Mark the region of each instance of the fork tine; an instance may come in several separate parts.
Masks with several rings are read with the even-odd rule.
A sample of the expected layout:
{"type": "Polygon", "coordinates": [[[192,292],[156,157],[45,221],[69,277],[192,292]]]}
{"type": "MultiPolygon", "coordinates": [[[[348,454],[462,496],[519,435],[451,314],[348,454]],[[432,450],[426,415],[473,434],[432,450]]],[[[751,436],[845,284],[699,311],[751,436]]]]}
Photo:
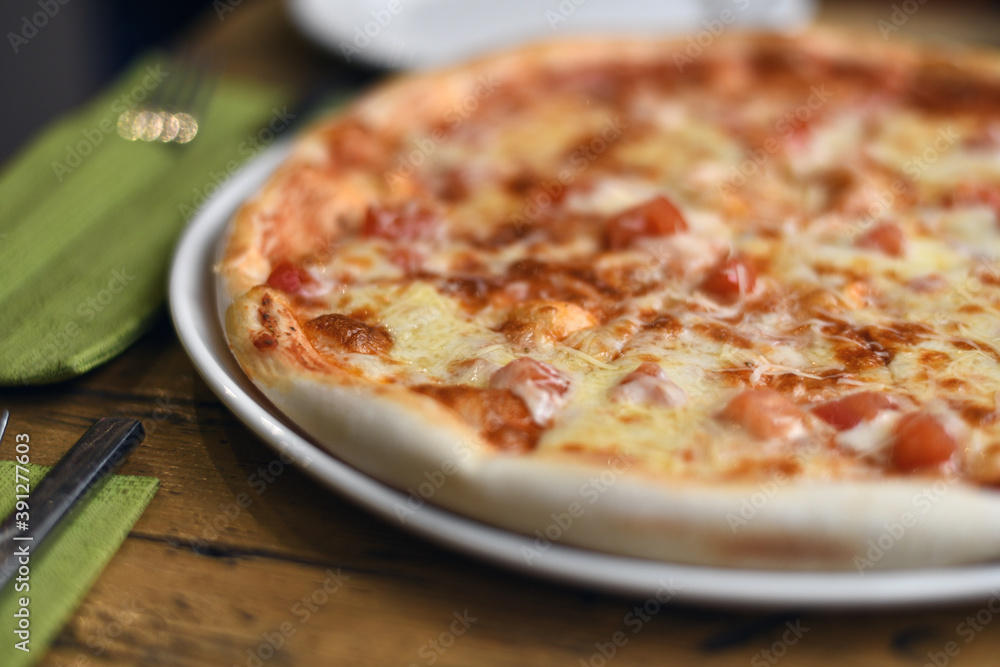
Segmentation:
{"type": "Polygon", "coordinates": [[[164,105],[169,98],[168,94],[171,88],[176,85],[176,68],[173,62],[168,61],[165,65],[167,70],[162,81],[158,83],[143,106],[156,107],[160,107],[164,105]]]}
{"type": "Polygon", "coordinates": [[[184,99],[187,89],[190,88],[189,75],[184,65],[183,60],[178,58],[173,60],[171,74],[166,83],[169,88],[164,92],[156,110],[163,122],[163,127],[157,139],[163,143],[168,143],[176,140],[182,129],[182,114],[185,107],[183,102],[177,102],[184,99]]]}
{"type": "Polygon", "coordinates": [[[198,133],[198,118],[206,107],[211,91],[205,91],[205,81],[214,81],[214,71],[202,62],[181,54],[169,62],[165,79],[153,90],[146,103],[139,108],[122,112],[118,122],[118,134],[127,140],[158,141],[164,143],[189,143],[198,133]]]}
{"type": "Polygon", "coordinates": [[[206,113],[216,86],[224,68],[223,64],[216,63],[203,59],[197,62],[198,72],[198,86],[188,104],[189,113],[199,119],[206,113]]]}
{"type": "Polygon", "coordinates": [[[182,90],[178,91],[179,109],[191,111],[196,108],[195,104],[198,98],[199,91],[205,77],[205,68],[199,63],[186,63],[184,66],[184,81],[187,85],[186,90],[182,90]]]}

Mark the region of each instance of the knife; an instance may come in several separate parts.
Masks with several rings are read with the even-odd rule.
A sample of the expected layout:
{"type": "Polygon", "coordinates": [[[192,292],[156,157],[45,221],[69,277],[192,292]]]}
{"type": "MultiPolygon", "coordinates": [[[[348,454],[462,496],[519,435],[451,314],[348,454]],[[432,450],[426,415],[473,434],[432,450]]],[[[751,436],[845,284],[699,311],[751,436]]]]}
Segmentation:
{"type": "MultiPolygon", "coordinates": [[[[138,420],[123,418],[103,418],[96,422],[70,449],[41,481],[33,488],[25,466],[16,463],[14,487],[3,491],[14,493],[15,500],[26,501],[26,505],[16,506],[0,526],[0,591],[4,588],[45,539],[70,512],[74,507],[84,504],[97,484],[109,476],[143,440],[146,431],[138,420]],[[27,498],[24,493],[17,494],[18,490],[27,491],[27,498]]],[[[9,412],[4,410],[0,412],[0,443],[8,422],[9,412]]]]}

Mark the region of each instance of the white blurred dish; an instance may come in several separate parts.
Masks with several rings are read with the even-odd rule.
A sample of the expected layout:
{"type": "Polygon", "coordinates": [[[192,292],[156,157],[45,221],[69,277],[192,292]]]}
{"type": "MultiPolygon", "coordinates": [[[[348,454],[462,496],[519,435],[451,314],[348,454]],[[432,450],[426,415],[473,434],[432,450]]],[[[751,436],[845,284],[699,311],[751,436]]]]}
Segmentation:
{"type": "Polygon", "coordinates": [[[811,20],[817,4],[815,0],[634,0],[630,2],[615,0],[287,0],[290,13],[297,26],[315,41],[351,61],[384,68],[419,69],[449,64],[489,50],[524,42],[577,34],[666,34],[688,32],[705,40],[733,27],[784,29],[800,28],[811,20]]]}

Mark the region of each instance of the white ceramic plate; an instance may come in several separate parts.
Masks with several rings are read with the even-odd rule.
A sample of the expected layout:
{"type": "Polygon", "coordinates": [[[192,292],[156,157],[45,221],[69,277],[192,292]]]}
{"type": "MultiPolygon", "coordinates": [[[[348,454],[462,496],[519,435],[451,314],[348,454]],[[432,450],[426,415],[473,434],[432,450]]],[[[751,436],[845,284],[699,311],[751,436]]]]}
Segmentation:
{"type": "MultiPolygon", "coordinates": [[[[531,575],[633,596],[663,600],[671,594],[676,601],[730,606],[840,608],[882,607],[989,599],[1000,587],[1000,565],[873,573],[816,573],[742,570],[681,565],[604,554],[558,545],[539,552],[534,539],[495,528],[426,504],[408,517],[403,527],[452,548],[531,575]],[[524,556],[526,548],[529,554],[541,553],[528,564],[524,556]]],[[[392,525],[401,526],[395,509],[406,504],[408,496],[375,480],[327,453],[302,434],[251,385],[233,358],[224,339],[216,304],[216,282],[212,270],[221,231],[237,206],[255,190],[288,154],[287,144],[272,148],[231,180],[200,211],[182,237],[172,265],[169,288],[170,308],[180,340],[207,384],[229,408],[261,438],[336,492],[387,520],[392,525]]]]}
{"type": "Polygon", "coordinates": [[[735,26],[780,29],[800,27],[813,17],[816,0],[713,0],[632,0],[624,3],[619,0],[398,0],[289,0],[288,9],[295,24],[316,42],[350,60],[387,68],[420,68],[446,64],[505,45],[544,38],[589,33],[635,33],[658,34],[690,32],[704,44],[721,32],[735,26]]]}

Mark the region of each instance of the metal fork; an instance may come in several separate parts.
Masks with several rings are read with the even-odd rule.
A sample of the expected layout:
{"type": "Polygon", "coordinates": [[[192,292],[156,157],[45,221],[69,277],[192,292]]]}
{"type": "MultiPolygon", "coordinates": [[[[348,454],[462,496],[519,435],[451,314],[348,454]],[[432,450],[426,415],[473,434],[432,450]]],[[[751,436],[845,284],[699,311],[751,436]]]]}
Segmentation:
{"type": "Polygon", "coordinates": [[[198,118],[203,114],[215,83],[215,77],[205,65],[196,61],[187,61],[183,59],[176,59],[167,65],[168,69],[164,80],[159,83],[145,103],[137,107],[127,109],[118,117],[117,132],[121,137],[130,141],[138,141],[186,144],[195,138],[199,128],[198,118]]]}

